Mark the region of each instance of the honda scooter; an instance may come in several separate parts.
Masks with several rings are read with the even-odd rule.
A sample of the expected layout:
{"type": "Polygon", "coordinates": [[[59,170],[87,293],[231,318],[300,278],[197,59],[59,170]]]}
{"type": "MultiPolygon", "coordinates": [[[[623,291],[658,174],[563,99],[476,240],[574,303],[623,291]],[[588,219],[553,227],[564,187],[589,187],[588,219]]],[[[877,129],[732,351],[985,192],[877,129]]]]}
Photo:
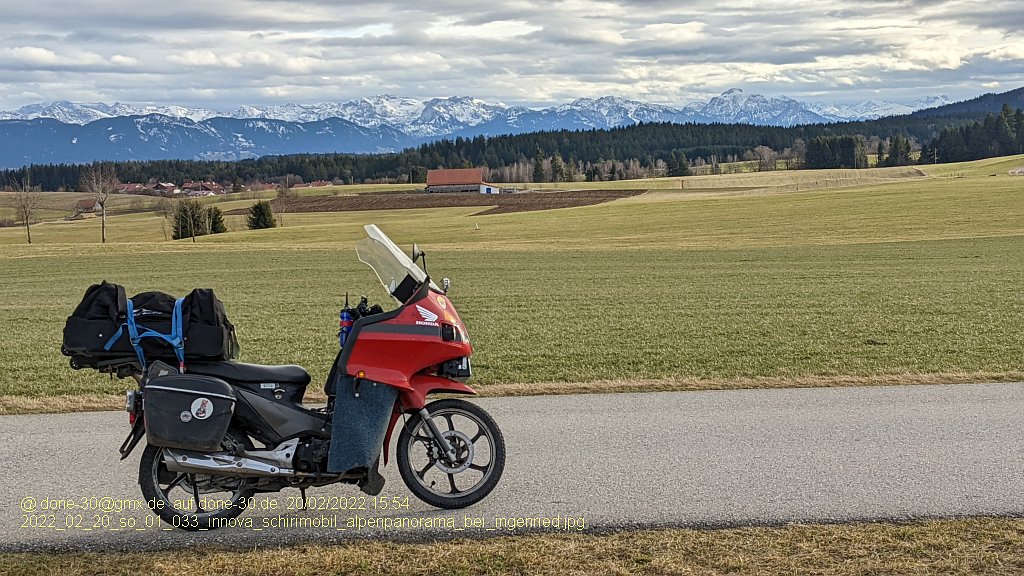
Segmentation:
{"type": "Polygon", "coordinates": [[[472,346],[465,326],[447,294],[448,278],[438,287],[426,274],[425,254],[415,247],[411,259],[373,224],[355,246],[359,260],[369,265],[399,307],[387,312],[363,301],[341,312],[341,347],[325,386],[328,402],[323,408],[301,403],[311,375],[301,366],[265,366],[231,361],[190,361],[178,367],[158,360],[147,364],[131,358],[103,363],[104,370],[135,377],[140,387],[127,393],[126,407],[133,427],[121,448],[122,460],[145,438],[138,479],[145,500],[159,517],[172,526],[188,530],[212,529],[227,525],[255,501],[253,495],[298,488],[305,506],[307,488],[340,483],[356,484],[370,499],[371,509],[401,508],[402,499],[395,496],[376,502],[384,484],[379,467],[388,463],[392,435],[399,421],[403,421],[395,449],[399,473],[413,495],[433,506],[451,509],[472,505],[491,493],[501,477],[505,462],[504,437],[492,417],[476,404],[453,397],[427,402],[430,394],[472,395],[476,392],[465,383],[471,374],[472,346]]]}

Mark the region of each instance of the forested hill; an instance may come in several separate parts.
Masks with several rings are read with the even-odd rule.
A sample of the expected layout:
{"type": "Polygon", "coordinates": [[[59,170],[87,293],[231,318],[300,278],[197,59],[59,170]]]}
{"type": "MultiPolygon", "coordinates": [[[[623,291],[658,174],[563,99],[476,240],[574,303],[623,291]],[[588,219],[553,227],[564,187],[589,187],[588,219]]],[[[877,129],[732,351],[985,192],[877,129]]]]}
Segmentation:
{"type": "MultiPolygon", "coordinates": [[[[495,181],[526,181],[521,171],[538,157],[558,159],[586,174],[593,165],[610,162],[631,163],[646,167],[680,164],[680,156],[697,163],[736,159],[761,146],[781,154],[817,138],[850,135],[861,136],[872,153],[879,142],[898,135],[924,145],[936,139],[943,130],[970,125],[983,114],[966,113],[938,116],[897,116],[868,121],[796,126],[790,128],[741,124],[690,124],[648,123],[613,129],[541,132],[525,134],[443,140],[388,154],[304,154],[231,161],[170,160],[113,163],[121,182],[211,180],[223,183],[269,181],[292,174],[306,181],[331,180],[347,183],[374,181],[423,182],[428,168],[486,166],[495,171],[515,166],[519,172],[491,173],[495,181]]],[[[48,190],[77,187],[81,165],[31,165],[31,181],[48,190]]],[[[0,182],[7,183],[22,177],[21,171],[10,170],[0,174],[0,182]]],[[[620,171],[612,177],[628,177],[620,171]]],[[[608,178],[607,167],[601,179],[608,178]]]]}
{"type": "Polygon", "coordinates": [[[912,117],[932,117],[941,116],[977,118],[989,113],[994,114],[1000,113],[1004,105],[1009,105],[1011,109],[1024,108],[1024,87],[998,94],[990,93],[969,100],[917,111],[911,114],[912,117]]]}

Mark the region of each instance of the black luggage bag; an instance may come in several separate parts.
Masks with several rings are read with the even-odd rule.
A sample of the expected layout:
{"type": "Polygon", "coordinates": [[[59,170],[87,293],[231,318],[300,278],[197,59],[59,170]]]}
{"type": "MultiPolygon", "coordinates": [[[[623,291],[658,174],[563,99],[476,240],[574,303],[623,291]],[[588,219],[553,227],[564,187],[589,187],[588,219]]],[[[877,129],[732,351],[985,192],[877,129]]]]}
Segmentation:
{"type": "Polygon", "coordinates": [[[180,319],[176,323],[175,310],[177,298],[161,292],[143,292],[128,299],[122,286],[104,281],[90,287],[74,312],[67,320],[64,330],[62,352],[73,358],[75,366],[96,368],[104,361],[126,358],[137,358],[141,364],[155,359],[178,365],[179,359],[172,337],[179,336],[184,360],[222,361],[237,358],[239,347],[233,326],[228,319],[223,305],[210,289],[196,289],[180,300],[179,311],[180,319]],[[138,349],[133,345],[130,325],[138,336],[138,349]]]}

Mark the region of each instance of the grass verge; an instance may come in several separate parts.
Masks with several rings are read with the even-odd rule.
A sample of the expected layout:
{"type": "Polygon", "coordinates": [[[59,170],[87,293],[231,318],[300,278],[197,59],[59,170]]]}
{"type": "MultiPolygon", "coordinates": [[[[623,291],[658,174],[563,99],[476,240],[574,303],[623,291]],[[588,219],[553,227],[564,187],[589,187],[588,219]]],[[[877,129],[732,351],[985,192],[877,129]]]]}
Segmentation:
{"type": "Polygon", "coordinates": [[[891,574],[1014,575],[1024,572],[1024,519],[981,518],[901,523],[863,523],[840,525],[795,525],[714,530],[674,529],[596,534],[542,534],[474,540],[461,540],[414,544],[365,540],[336,546],[315,545],[247,551],[199,550],[191,549],[166,552],[118,553],[0,554],[0,565],[6,565],[11,576],[73,576],[99,574],[281,575],[362,574],[537,574],[689,574],[712,575],[810,574],[822,576],[891,574]]]}
{"type": "MultiPolygon", "coordinates": [[[[977,372],[973,373],[899,374],[886,374],[870,376],[810,376],[794,378],[778,378],[768,377],[727,379],[675,378],[627,380],[601,380],[589,382],[563,382],[485,385],[477,388],[481,397],[495,397],[578,394],[718,390],[801,388],[826,387],[958,384],[1009,382],[1024,382],[1024,372],[977,372]]],[[[12,395],[0,395],[0,415],[59,413],[91,411],[120,410],[125,400],[122,395],[83,394],[31,397],[12,395]]],[[[305,397],[305,402],[311,404],[326,402],[326,397],[317,387],[311,387],[305,397]]],[[[131,388],[130,381],[125,380],[125,388],[131,388]]]]}

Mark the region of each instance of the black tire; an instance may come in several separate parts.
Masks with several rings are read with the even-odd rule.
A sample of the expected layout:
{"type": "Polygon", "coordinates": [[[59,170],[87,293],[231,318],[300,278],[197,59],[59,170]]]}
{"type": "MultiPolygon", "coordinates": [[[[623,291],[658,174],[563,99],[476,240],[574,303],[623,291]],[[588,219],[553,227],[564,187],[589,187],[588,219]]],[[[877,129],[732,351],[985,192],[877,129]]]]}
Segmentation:
{"type": "MultiPolygon", "coordinates": [[[[189,531],[210,530],[226,525],[228,521],[240,515],[246,508],[255,492],[252,479],[198,474],[181,474],[167,470],[163,460],[163,448],[147,444],[140,461],[139,482],[143,496],[153,512],[171,526],[189,531]],[[230,494],[230,498],[216,498],[222,505],[218,510],[199,513],[175,508],[175,499],[170,496],[171,490],[193,485],[193,483],[205,483],[208,489],[218,484],[230,485],[221,492],[230,494]],[[162,488],[161,484],[172,484],[169,488],[162,488]]],[[[222,445],[225,450],[248,449],[254,446],[245,434],[229,430],[222,445]]],[[[201,497],[195,503],[197,511],[205,497],[201,497]]]]}
{"type": "Polygon", "coordinates": [[[500,479],[505,465],[505,444],[500,430],[491,416],[479,406],[461,399],[445,399],[429,403],[426,407],[442,434],[452,434],[451,440],[460,456],[455,466],[437,459],[438,447],[419,414],[414,415],[403,428],[397,442],[397,461],[400,474],[407,487],[420,499],[433,506],[446,509],[464,508],[480,501],[492,491],[500,479]],[[445,493],[432,489],[438,481],[427,482],[426,475],[437,471],[448,478],[449,491],[445,493]],[[458,488],[456,477],[471,470],[479,474],[479,479],[466,490],[458,488]],[[484,437],[487,441],[488,457],[487,464],[476,464],[477,446],[484,437]],[[471,439],[466,432],[460,430],[453,424],[456,418],[476,424],[478,428],[471,439]],[[421,456],[419,465],[414,465],[411,459],[412,455],[421,456]],[[460,468],[459,472],[446,472],[460,468]]]}

